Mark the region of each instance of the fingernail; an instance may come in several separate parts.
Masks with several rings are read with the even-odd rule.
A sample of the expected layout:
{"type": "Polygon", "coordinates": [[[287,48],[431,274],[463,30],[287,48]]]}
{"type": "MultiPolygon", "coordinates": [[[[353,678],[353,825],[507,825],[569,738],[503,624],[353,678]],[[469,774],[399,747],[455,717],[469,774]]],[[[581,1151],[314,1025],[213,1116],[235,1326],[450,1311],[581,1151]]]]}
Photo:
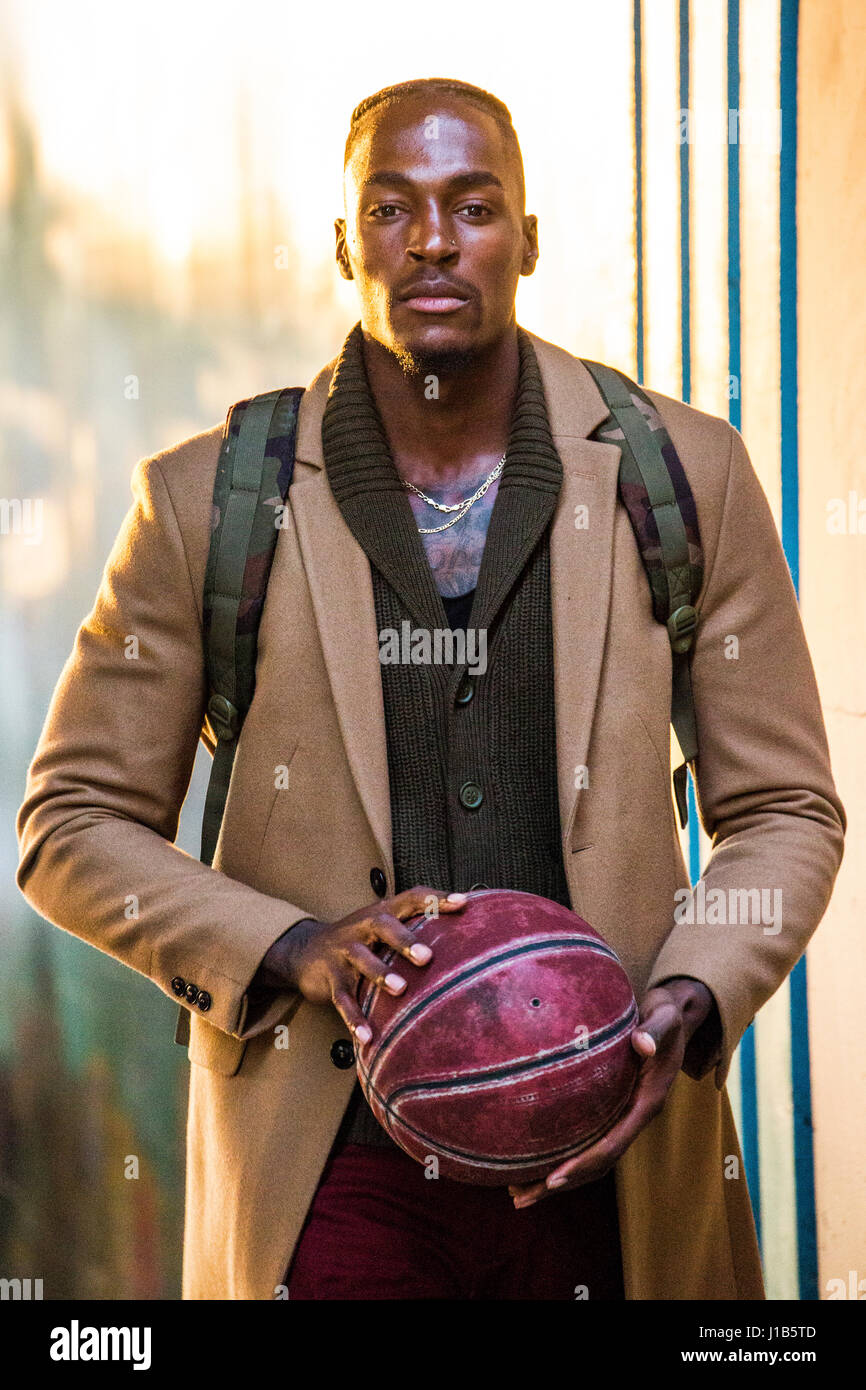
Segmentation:
{"type": "Polygon", "coordinates": [[[446,901],[453,902],[463,902],[467,901],[467,894],[463,893],[449,893],[447,897],[446,901]]]}
{"type": "Polygon", "coordinates": [[[546,1186],[550,1189],[562,1187],[566,1184],[567,1180],[565,1177],[557,1177],[555,1178],[549,1178],[547,1181],[546,1186]]]}
{"type": "Polygon", "coordinates": [[[384,985],[390,990],[400,990],[405,987],[406,981],[400,976],[394,973],[390,973],[385,976],[384,985]]]}
{"type": "Polygon", "coordinates": [[[417,962],[422,963],[426,962],[432,957],[432,949],[422,943],[416,943],[410,949],[408,953],[411,958],[417,962]]]}
{"type": "Polygon", "coordinates": [[[654,1039],[647,1032],[641,1031],[637,1034],[643,1041],[651,1047],[652,1054],[654,1054],[656,1050],[656,1044],[654,1039]]]}
{"type": "Polygon", "coordinates": [[[370,1028],[365,1024],[360,1024],[355,1029],[355,1035],[359,1042],[366,1044],[371,1040],[372,1034],[370,1028]]]}
{"type": "Polygon", "coordinates": [[[514,1204],[515,1208],[520,1209],[533,1205],[537,1199],[531,1198],[514,1198],[514,1204]]]}

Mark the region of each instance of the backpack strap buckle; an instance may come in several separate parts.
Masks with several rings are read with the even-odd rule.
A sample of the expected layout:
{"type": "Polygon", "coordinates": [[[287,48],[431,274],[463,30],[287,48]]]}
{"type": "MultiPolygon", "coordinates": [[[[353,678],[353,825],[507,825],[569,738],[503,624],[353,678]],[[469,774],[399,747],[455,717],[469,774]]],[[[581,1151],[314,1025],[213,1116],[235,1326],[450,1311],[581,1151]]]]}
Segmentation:
{"type": "Polygon", "coordinates": [[[228,741],[236,738],[239,728],[240,718],[239,711],[223,694],[213,693],[210,698],[207,707],[207,715],[218,741],[228,741]]]}
{"type": "Polygon", "coordinates": [[[667,626],[673,651],[677,653],[685,653],[690,649],[695,631],[698,623],[698,615],[696,610],[691,604],[682,604],[667,618],[667,626]]]}

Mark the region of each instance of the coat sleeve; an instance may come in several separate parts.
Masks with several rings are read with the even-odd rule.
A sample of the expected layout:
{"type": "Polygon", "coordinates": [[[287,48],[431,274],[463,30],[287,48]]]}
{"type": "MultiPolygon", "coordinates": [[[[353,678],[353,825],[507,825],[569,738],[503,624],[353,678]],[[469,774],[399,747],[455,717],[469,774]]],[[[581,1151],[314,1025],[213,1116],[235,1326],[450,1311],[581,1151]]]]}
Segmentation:
{"type": "Polygon", "coordinates": [[[794,589],[772,513],[739,431],[731,427],[730,463],[719,538],[704,589],[692,663],[698,742],[695,784],[699,815],[713,848],[691,901],[675,904],[673,925],[652,968],[648,987],[680,974],[702,980],[716,999],[722,1026],[721,1045],[705,1058],[702,1073],[714,1066],[716,1087],[723,1087],[735,1048],[756,1013],[793,969],[826,910],[842,855],[846,816],[834,784],[818,691],[794,589]]]}
{"type": "MultiPolygon", "coordinates": [[[[54,692],[31,766],[17,820],[19,859],[16,880],[27,901],[45,918],[152,979],[171,999],[177,997],[171,982],[179,978],[211,996],[206,1021],[241,1040],[271,1025],[276,1010],[251,1008],[247,990],[269,945],[310,911],[261,893],[191,857],[174,844],[203,722],[206,687],[200,611],[181,532],[159,462],[152,458],[138,462],[132,476],[133,501],[109,555],[94,605],[81,625],[54,692]]],[[[276,1003],[279,1016],[297,995],[290,991],[276,1003]]],[[[202,1010],[179,999],[192,1013],[202,1010]]]]}

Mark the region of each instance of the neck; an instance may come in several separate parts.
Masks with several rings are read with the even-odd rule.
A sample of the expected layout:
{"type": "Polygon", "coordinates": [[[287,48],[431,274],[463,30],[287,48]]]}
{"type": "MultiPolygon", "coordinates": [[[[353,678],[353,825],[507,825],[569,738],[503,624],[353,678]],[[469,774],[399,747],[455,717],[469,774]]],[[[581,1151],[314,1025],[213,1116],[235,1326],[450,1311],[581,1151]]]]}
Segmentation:
{"type": "Polygon", "coordinates": [[[419,486],[445,486],[477,471],[488,460],[488,472],[507,449],[519,377],[519,354],[516,322],[513,317],[503,337],[485,348],[467,365],[459,370],[431,370],[438,382],[438,398],[427,399],[428,373],[407,374],[394,354],[363,330],[364,363],[373,396],[387,436],[394,462],[403,476],[408,476],[419,486]]]}

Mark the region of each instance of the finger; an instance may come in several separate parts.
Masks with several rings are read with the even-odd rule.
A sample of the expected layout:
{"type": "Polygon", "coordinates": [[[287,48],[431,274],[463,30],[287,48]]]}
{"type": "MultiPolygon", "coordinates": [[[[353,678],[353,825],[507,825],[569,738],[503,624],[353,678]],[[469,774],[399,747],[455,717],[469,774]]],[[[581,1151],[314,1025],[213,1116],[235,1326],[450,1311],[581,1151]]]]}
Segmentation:
{"type": "Polygon", "coordinates": [[[553,1191],[566,1186],[577,1186],[597,1180],[606,1175],[628,1146],[640,1128],[632,1130],[623,1125],[617,1125],[609,1134],[578,1156],[560,1165],[547,1176],[545,1183],[547,1189],[553,1191]]]}
{"type": "MultiPolygon", "coordinates": [[[[450,913],[462,911],[468,900],[468,894],[452,892],[446,894],[425,885],[419,885],[396,896],[389,902],[390,916],[401,921],[422,915],[426,918],[438,916],[440,912],[450,913]]],[[[385,937],[416,964],[426,964],[432,957],[432,949],[425,943],[415,941],[412,930],[404,929],[399,939],[401,944],[397,944],[397,938],[385,937]]]]}
{"type": "Polygon", "coordinates": [[[509,1191],[512,1196],[513,1204],[516,1209],[523,1209],[550,1195],[544,1181],[536,1183],[509,1187],[509,1191]]]}
{"type": "Polygon", "coordinates": [[[653,1056],[667,1039],[679,1031],[682,1026],[682,1012],[673,1002],[662,1002],[654,1005],[646,1015],[642,1017],[632,1034],[632,1044],[642,1056],[653,1056]]]}
{"type": "Polygon", "coordinates": [[[383,960],[361,942],[355,940],[342,948],[341,954],[346,962],[360,975],[385,989],[393,995],[398,995],[407,987],[405,978],[385,964],[383,960]]]}
{"type": "Polygon", "coordinates": [[[370,911],[365,917],[345,924],[339,947],[342,952],[348,950],[359,944],[369,948],[379,957],[379,971],[384,960],[386,965],[390,967],[390,954],[395,951],[416,965],[425,964],[432,956],[431,948],[424,943],[417,941],[413,931],[390,914],[383,906],[370,911]]]}
{"type": "Polygon", "coordinates": [[[432,958],[432,951],[429,945],[417,940],[412,930],[404,926],[400,920],[388,912],[382,910],[371,919],[371,933],[374,938],[391,947],[418,966],[425,964],[432,958]]]}
{"type": "Polygon", "coordinates": [[[343,983],[332,985],[332,1001],[335,1008],[342,1018],[347,1027],[353,1034],[359,1043],[364,1044],[371,1042],[373,1034],[372,1030],[351,992],[346,988],[343,983]]]}
{"type": "Polygon", "coordinates": [[[632,1045],[635,1051],[643,1057],[653,1057],[658,1049],[655,1041],[651,1034],[644,1030],[635,1028],[631,1036],[632,1045]]]}
{"type": "Polygon", "coordinates": [[[448,893],[423,885],[417,885],[391,899],[389,905],[393,915],[403,920],[412,916],[429,913],[434,903],[437,911],[453,912],[461,910],[468,900],[468,893],[448,893]]]}

